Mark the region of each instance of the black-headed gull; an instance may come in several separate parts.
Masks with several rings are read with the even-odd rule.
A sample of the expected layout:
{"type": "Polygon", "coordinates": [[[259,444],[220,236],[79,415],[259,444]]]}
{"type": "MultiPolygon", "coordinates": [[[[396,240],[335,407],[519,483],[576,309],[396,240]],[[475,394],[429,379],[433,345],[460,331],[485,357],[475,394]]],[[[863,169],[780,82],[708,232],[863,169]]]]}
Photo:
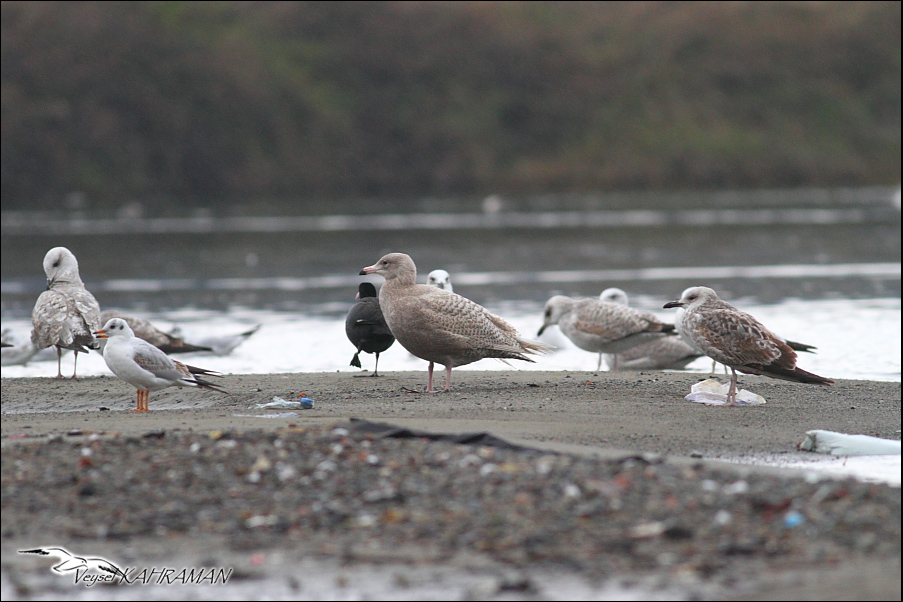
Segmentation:
{"type": "Polygon", "coordinates": [[[686,289],[681,298],[665,304],[664,308],[683,307],[685,311],[682,321],[682,329],[696,347],[712,359],[729,367],[732,373],[730,386],[727,396],[727,405],[735,405],[737,396],[737,371],[747,374],[756,374],[778,379],[810,384],[829,385],[835,381],[808,372],[796,367],[797,354],[788,344],[775,335],[751,315],[741,311],[719,298],[713,289],[699,286],[686,289]]]}
{"type": "Polygon", "coordinates": [[[38,350],[56,345],[58,365],[58,378],[62,378],[61,367],[62,349],[75,350],[75,359],[72,379],[76,378],[77,361],[78,353],[88,353],[90,348],[96,348],[96,341],[91,333],[101,325],[99,305],[91,293],[87,291],[79,275],[78,263],[74,255],[66,247],[55,247],[47,252],[42,264],[47,278],[47,289],[38,298],[32,312],[32,343],[38,350]]]}
{"type": "Polygon", "coordinates": [[[450,389],[451,369],[486,358],[532,360],[525,354],[542,354],[552,349],[551,345],[523,338],[514,327],[477,304],[455,293],[432,286],[416,283],[416,267],[410,256],[402,253],[391,253],[384,256],[373,265],[362,269],[360,275],[379,274],[387,280],[379,292],[380,307],[391,331],[401,345],[414,355],[429,362],[428,392],[435,392],[432,385],[434,364],[438,363],[446,368],[446,392],[450,389]]]}
{"type": "Polygon", "coordinates": [[[170,358],[155,346],[135,336],[128,324],[122,318],[112,318],[102,328],[94,333],[99,338],[108,339],[104,347],[103,356],[108,367],[121,379],[135,386],[137,390],[137,412],[148,412],[149,393],[172,386],[184,386],[208,388],[229,394],[215,384],[202,380],[201,376],[218,375],[211,371],[186,365],[170,358]]]}
{"type": "Polygon", "coordinates": [[[378,376],[378,366],[379,354],[385,351],[394,343],[395,339],[390,330],[380,309],[375,286],[371,282],[360,283],[356,301],[347,314],[345,324],[345,331],[348,338],[356,347],[356,351],[349,365],[362,368],[359,356],[360,352],[374,353],[376,357],[376,364],[372,376],[378,376]]]}
{"type": "Polygon", "coordinates": [[[579,348],[594,353],[620,353],[638,345],[670,334],[674,329],[674,325],[663,323],[652,313],[616,303],[605,302],[598,299],[574,299],[559,295],[548,300],[544,310],[544,321],[538,332],[540,336],[548,326],[558,325],[561,332],[579,348]]]}

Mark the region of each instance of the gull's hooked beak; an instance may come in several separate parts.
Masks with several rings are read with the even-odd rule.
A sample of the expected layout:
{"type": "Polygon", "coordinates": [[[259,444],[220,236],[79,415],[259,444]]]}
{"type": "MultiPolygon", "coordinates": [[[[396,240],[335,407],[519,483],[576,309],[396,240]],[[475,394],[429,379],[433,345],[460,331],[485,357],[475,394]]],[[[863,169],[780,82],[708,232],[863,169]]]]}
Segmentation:
{"type": "Polygon", "coordinates": [[[678,298],[677,300],[671,301],[667,303],[662,307],[664,308],[668,308],[683,307],[684,305],[678,298]]]}
{"type": "Polygon", "coordinates": [[[105,338],[109,338],[105,330],[101,329],[96,331],[95,331],[91,334],[95,334],[96,338],[101,338],[101,339],[105,338]]]}
{"type": "Polygon", "coordinates": [[[363,268],[359,273],[359,275],[366,275],[371,274],[377,271],[378,268],[375,266],[370,266],[363,268]]]}

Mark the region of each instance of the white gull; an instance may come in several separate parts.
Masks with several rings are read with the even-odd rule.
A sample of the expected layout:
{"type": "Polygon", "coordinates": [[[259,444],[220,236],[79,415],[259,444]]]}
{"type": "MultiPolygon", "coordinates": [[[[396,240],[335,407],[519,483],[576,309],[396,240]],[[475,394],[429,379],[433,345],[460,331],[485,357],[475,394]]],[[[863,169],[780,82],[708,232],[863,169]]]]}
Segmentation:
{"type": "Polygon", "coordinates": [[[450,292],[454,292],[449,273],[445,270],[437,269],[430,272],[427,279],[427,284],[450,292]]]}
{"type": "Polygon", "coordinates": [[[98,338],[108,339],[104,347],[103,356],[108,367],[121,379],[136,387],[137,391],[137,412],[149,412],[149,393],[172,386],[183,386],[209,388],[225,393],[227,392],[215,385],[202,379],[201,376],[217,375],[211,371],[186,365],[170,358],[159,349],[146,341],[136,337],[126,321],[120,318],[112,318],[102,328],[94,333],[98,338]]]}

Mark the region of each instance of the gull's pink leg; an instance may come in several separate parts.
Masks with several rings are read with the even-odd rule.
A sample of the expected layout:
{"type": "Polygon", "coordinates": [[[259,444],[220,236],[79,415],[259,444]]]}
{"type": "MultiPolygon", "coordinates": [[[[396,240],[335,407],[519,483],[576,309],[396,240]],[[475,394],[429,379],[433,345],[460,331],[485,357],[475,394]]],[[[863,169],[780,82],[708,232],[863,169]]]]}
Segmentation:
{"type": "Polygon", "coordinates": [[[58,363],[58,373],[57,378],[64,378],[61,372],[61,356],[62,352],[61,348],[57,345],[58,363]]]}
{"type": "Polygon", "coordinates": [[[450,380],[452,369],[451,365],[447,365],[449,366],[446,366],[446,385],[444,391],[448,392],[450,389],[450,380]]]}
{"type": "Polygon", "coordinates": [[[74,350],[74,361],[73,374],[72,379],[77,379],[76,375],[77,365],[78,352],[74,350]]]}
{"type": "Polygon", "coordinates": [[[737,386],[737,375],[735,370],[731,368],[732,375],[731,380],[729,391],[727,397],[727,401],[726,405],[732,406],[736,404],[737,386]]]}

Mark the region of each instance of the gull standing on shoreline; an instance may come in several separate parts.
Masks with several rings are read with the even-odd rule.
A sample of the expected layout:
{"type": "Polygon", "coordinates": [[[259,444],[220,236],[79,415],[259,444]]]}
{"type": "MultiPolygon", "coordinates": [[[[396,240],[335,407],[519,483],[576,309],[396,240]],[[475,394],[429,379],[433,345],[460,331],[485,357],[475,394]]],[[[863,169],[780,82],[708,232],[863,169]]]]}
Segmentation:
{"type": "Polygon", "coordinates": [[[747,374],[763,375],[773,378],[809,384],[831,385],[834,381],[803,370],[796,366],[797,354],[788,344],[769,330],[751,315],[741,311],[719,298],[713,289],[699,286],[686,289],[680,299],[664,304],[664,308],[683,307],[685,311],[682,321],[682,328],[695,346],[712,359],[729,367],[732,373],[730,386],[727,396],[727,405],[735,405],[737,396],[737,371],[747,374]]]}
{"type": "Polygon", "coordinates": [[[435,392],[432,383],[434,364],[438,363],[446,367],[446,392],[450,389],[451,369],[486,358],[532,360],[525,354],[542,354],[552,349],[551,345],[523,338],[513,326],[476,303],[457,294],[432,286],[416,283],[416,267],[410,256],[402,253],[391,253],[384,256],[373,265],[362,269],[360,275],[379,274],[387,280],[379,292],[379,303],[386,321],[397,341],[412,354],[429,362],[428,392],[435,392]]]}
{"type": "Polygon", "coordinates": [[[381,311],[375,286],[370,281],[359,284],[359,290],[356,296],[356,301],[347,314],[345,325],[346,336],[356,346],[356,351],[349,365],[359,368],[362,367],[359,357],[360,352],[375,353],[376,359],[374,371],[371,376],[378,377],[378,366],[379,354],[387,350],[396,341],[390,330],[381,311]]]}
{"type": "MultiPolygon", "coordinates": [[[[547,301],[544,311],[544,321],[537,334],[542,335],[546,328],[557,324],[562,333],[578,347],[586,351],[597,353],[620,353],[638,345],[665,336],[674,331],[674,325],[661,322],[653,313],[620,304],[605,302],[595,298],[573,299],[565,296],[557,295],[547,301]]],[[[597,369],[601,368],[601,357],[597,369]]]]}
{"type": "Polygon", "coordinates": [[[90,348],[96,348],[97,344],[91,332],[100,327],[100,308],[95,298],[85,287],[79,275],[78,263],[74,255],[65,247],[55,247],[48,251],[43,261],[43,266],[47,279],[47,289],[38,298],[32,312],[33,329],[30,337],[34,346],[38,350],[54,345],[57,349],[58,369],[57,378],[63,378],[61,371],[61,358],[63,348],[75,351],[72,379],[76,379],[78,353],[88,353],[90,348]]]}
{"type": "Polygon", "coordinates": [[[136,337],[126,321],[120,318],[111,318],[102,329],[93,332],[98,338],[107,339],[102,354],[109,369],[121,379],[136,387],[137,391],[137,405],[136,412],[149,412],[149,393],[172,386],[184,386],[208,388],[228,394],[228,392],[200,377],[209,375],[218,376],[215,372],[187,365],[170,358],[158,348],[144,340],[136,337]]]}
{"type": "MultiPolygon", "coordinates": [[[[704,355],[680,337],[666,336],[636,346],[624,352],[616,354],[599,354],[604,357],[610,371],[627,370],[649,370],[684,369],[689,364],[704,355]]],[[[629,306],[629,299],[626,292],[618,288],[607,288],[600,295],[601,301],[629,306]]]]}

